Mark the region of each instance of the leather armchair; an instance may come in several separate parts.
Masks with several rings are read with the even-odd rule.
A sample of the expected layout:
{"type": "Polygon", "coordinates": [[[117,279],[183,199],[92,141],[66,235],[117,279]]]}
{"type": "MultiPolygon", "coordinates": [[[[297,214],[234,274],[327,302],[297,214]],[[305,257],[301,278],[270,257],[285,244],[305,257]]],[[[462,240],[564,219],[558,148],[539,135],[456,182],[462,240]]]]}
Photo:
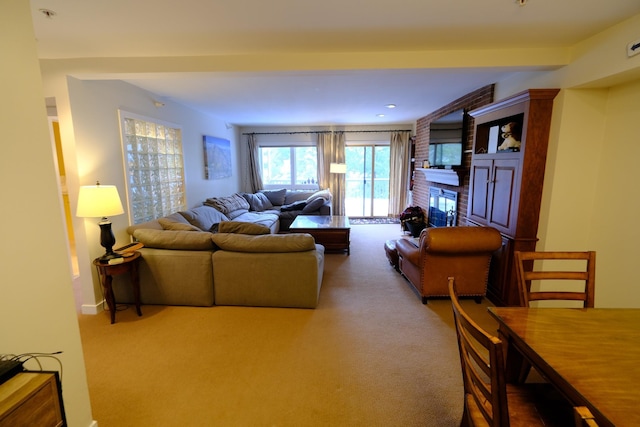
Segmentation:
{"type": "Polygon", "coordinates": [[[492,253],[502,246],[501,234],[494,228],[487,227],[461,226],[463,227],[449,227],[427,228],[420,234],[418,246],[412,241],[408,239],[400,239],[395,243],[399,258],[399,269],[421,296],[424,305],[429,297],[448,297],[448,277],[455,277],[457,291],[459,296],[474,296],[479,303],[486,294],[488,276],[492,253]]]}

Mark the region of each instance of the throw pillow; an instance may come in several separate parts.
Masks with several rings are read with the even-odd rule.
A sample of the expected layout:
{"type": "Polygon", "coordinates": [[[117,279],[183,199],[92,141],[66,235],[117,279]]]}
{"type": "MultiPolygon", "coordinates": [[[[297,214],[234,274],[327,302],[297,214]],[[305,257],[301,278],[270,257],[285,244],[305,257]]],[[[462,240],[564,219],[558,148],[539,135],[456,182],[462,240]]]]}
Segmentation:
{"type": "Polygon", "coordinates": [[[258,192],[254,195],[262,202],[263,210],[271,209],[274,207],[270,200],[269,199],[266,194],[258,192]]]}
{"type": "Polygon", "coordinates": [[[270,234],[270,229],[263,225],[253,223],[234,221],[226,221],[219,223],[217,232],[222,233],[233,233],[240,234],[255,235],[270,234]]]}
{"type": "Polygon", "coordinates": [[[284,205],[281,207],[281,211],[290,211],[303,210],[307,204],[307,202],[305,201],[299,201],[290,204],[284,205]]]}
{"type": "Polygon", "coordinates": [[[328,201],[332,201],[332,196],[329,190],[328,189],[324,189],[317,192],[308,197],[306,201],[309,203],[318,198],[323,198],[328,201]]]}
{"type": "Polygon", "coordinates": [[[273,205],[266,195],[262,193],[254,193],[256,194],[248,193],[243,193],[242,195],[249,204],[250,206],[249,210],[254,211],[261,212],[268,209],[272,209],[273,205]]]}
{"type": "Polygon", "coordinates": [[[159,218],[158,221],[164,230],[192,231],[202,231],[197,227],[187,223],[178,222],[165,218],[159,218]]]}
{"type": "Polygon", "coordinates": [[[326,203],[326,202],[325,198],[319,197],[306,204],[306,206],[302,209],[302,213],[309,213],[317,211],[326,203]]]}
{"type": "Polygon", "coordinates": [[[285,189],[281,189],[279,190],[260,190],[260,194],[261,193],[265,194],[273,206],[283,206],[287,190],[285,189]]]}
{"type": "Polygon", "coordinates": [[[219,211],[209,206],[202,206],[186,211],[181,211],[180,214],[191,224],[203,231],[207,231],[216,223],[229,220],[229,218],[219,211]]]}

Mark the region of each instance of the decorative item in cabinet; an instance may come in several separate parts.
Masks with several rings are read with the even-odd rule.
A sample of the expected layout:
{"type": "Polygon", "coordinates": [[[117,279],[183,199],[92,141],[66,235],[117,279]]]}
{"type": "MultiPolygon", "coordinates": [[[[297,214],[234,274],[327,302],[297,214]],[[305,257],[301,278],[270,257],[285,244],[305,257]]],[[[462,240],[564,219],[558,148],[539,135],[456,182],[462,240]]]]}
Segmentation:
{"type": "Polygon", "coordinates": [[[524,113],[520,113],[513,116],[506,117],[483,123],[477,126],[476,135],[475,134],[476,142],[474,149],[474,154],[489,154],[515,152],[519,152],[522,144],[522,134],[524,113]]]}

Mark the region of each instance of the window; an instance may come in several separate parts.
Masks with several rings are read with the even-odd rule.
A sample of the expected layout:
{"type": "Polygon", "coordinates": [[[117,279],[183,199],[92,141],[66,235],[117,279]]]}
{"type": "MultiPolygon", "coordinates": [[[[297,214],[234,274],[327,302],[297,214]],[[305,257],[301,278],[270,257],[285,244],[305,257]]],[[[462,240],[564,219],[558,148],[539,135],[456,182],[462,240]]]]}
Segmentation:
{"type": "Polygon", "coordinates": [[[293,190],[312,189],[318,189],[317,160],[317,148],[314,146],[273,146],[266,147],[264,146],[260,148],[261,173],[264,188],[267,189],[285,188],[293,190]]]}
{"type": "Polygon", "coordinates": [[[387,217],[389,208],[389,180],[390,158],[390,146],[372,143],[360,145],[347,145],[345,152],[347,168],[346,181],[345,210],[347,216],[360,217],[387,217]]]}
{"type": "Polygon", "coordinates": [[[184,168],[181,135],[181,128],[172,124],[159,122],[155,120],[120,111],[121,128],[126,177],[127,195],[130,208],[130,220],[131,224],[137,224],[167,215],[177,211],[186,209],[185,194],[184,168]]]}

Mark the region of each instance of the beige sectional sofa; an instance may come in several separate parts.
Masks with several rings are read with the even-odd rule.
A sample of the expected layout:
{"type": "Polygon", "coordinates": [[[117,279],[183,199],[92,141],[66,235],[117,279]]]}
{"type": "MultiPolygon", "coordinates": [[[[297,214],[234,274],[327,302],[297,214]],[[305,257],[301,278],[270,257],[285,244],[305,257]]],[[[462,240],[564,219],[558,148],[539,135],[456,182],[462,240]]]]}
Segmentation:
{"type": "MultiPolygon", "coordinates": [[[[229,220],[229,214],[212,207],[212,199],[207,199],[209,204],[130,227],[126,230],[138,241],[145,245],[140,251],[142,255],[140,263],[141,302],[145,304],[201,306],[232,305],[312,308],[317,307],[324,269],[324,246],[316,245],[312,235],[297,233],[275,234],[279,229],[279,216],[268,212],[243,212],[238,215],[230,214],[235,220],[229,220]]],[[[113,285],[117,302],[134,302],[132,289],[127,276],[115,276],[113,285]]]]}

